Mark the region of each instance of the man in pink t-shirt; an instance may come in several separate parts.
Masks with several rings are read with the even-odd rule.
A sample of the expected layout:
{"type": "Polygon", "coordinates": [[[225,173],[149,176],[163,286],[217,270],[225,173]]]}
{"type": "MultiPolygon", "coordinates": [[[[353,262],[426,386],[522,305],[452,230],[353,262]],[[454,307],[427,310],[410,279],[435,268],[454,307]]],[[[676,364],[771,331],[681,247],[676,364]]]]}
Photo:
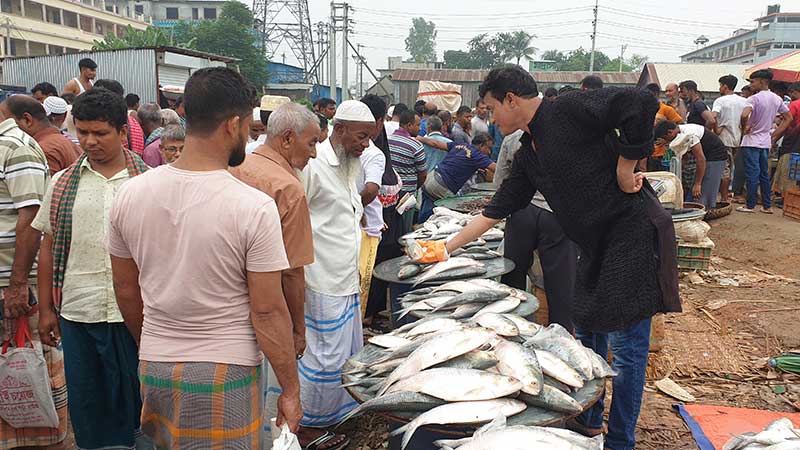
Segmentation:
{"type": "Polygon", "coordinates": [[[747,104],[742,113],[742,124],[744,131],[741,147],[744,154],[747,191],[746,206],[737,208],[737,211],[750,213],[754,212],[757,204],[759,186],[761,190],[762,204],[762,212],[771,214],[771,190],[768,167],[768,153],[772,145],[781,137],[792,121],[792,115],[781,98],[769,90],[769,84],[774,77],[770,69],[762,69],[752,73],[749,80],[751,89],[756,93],[747,99],[747,104]],[[771,132],[775,119],[779,113],[783,118],[781,125],[771,132]]]}
{"type": "Polygon", "coordinates": [[[270,361],[283,392],[278,401],[278,426],[285,422],[295,432],[302,414],[290,316],[281,287],[281,271],[289,267],[282,238],[279,215],[273,198],[237,180],[226,169],[244,161],[254,89],[236,72],[226,68],[210,68],[196,71],[185,85],[186,139],[181,157],[172,164],[156,168],[122,186],[110,214],[108,242],[118,303],[126,324],[139,344],[141,389],[143,401],[142,430],[153,439],[158,448],[260,448],[263,407],[261,365],[264,353],[270,361]]]}

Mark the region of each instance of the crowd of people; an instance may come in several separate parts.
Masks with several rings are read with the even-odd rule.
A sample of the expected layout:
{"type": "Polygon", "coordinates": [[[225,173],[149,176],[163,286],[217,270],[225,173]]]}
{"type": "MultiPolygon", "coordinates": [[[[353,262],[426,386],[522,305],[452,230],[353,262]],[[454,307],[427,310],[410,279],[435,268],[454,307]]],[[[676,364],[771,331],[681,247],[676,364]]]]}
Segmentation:
{"type": "MultiPolygon", "coordinates": [[[[398,239],[426,220],[437,200],[459,194],[477,182],[494,182],[498,192],[480,216],[449,242],[422,242],[418,260],[438,261],[506,218],[506,256],[517,264],[501,281],[525,290],[534,249],[540,253],[551,321],[573,331],[584,343],[605,357],[611,347],[617,371],[605,448],[631,450],[642,396],[652,314],[679,311],[673,224],[639,171],[661,171],[679,159],[685,196],[713,209],[719,199],[748,192],[743,212],[754,212],[760,191],[763,212],[771,212],[771,192],[784,190],[781,168],[769,184],[768,151],[779,142],[781,161],[799,145],[800,100],[787,105],[769,89],[772,73],[758,70],[749,77],[751,96],[734,94],[738,81],[732,74],[720,79],[720,96],[709,110],[692,80],[666,86],[664,102],[657,84],[643,89],[604,89],[600,77],[588,76],[578,88],[549,89],[541,96],[531,74],[515,65],[493,69],[481,86],[479,101],[450,113],[431,102],[388,105],[374,94],[340,103],[322,98],[310,109],[281,96],[261,96],[238,72],[225,68],[201,69],[190,76],[182,96],[169,104],[145,103],[114,80],[97,78],[98,64],[83,58],[78,75],[59,91],[45,80],[33,86],[31,95],[14,95],[0,104],[0,154],[4,169],[0,190],[4,195],[0,339],[5,342],[26,326],[32,342],[41,342],[59,422],[58,428],[14,428],[0,418],[0,449],[59,445],[71,427],[77,448],[260,448],[268,444],[272,417],[296,433],[303,449],[338,450],[349,445],[349,438],[330,429],[357,404],[341,386],[342,366],[363,344],[364,327],[385,331],[377,317],[385,308],[397,313],[400,288],[371,277],[375,265],[404,254],[398,239]]],[[[568,425],[590,436],[603,431],[603,401],[568,425]]],[[[791,85],[788,95],[800,99],[800,84],[791,85]]]]}

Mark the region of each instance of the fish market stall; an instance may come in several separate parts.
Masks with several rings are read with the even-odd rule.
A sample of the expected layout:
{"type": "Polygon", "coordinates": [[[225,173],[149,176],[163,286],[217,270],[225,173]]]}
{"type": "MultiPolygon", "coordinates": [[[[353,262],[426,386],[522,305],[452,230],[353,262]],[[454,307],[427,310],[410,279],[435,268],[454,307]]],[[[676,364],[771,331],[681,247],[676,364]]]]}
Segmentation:
{"type": "Polygon", "coordinates": [[[517,290],[490,280],[450,282],[438,288],[421,288],[405,296],[405,300],[417,298],[417,302],[438,298],[438,310],[448,312],[448,316],[430,316],[399,328],[389,334],[373,336],[365,347],[345,364],[343,371],[343,385],[361,405],[343,420],[368,411],[383,414],[395,427],[389,442],[389,449],[465,448],[502,448],[481,446],[488,442],[498,445],[515,436],[526,436],[549,449],[602,449],[600,440],[585,438],[564,430],[537,427],[558,425],[584,411],[598,401],[603,392],[605,378],[615,374],[605,361],[578,341],[558,325],[543,327],[510,312],[509,297],[519,299],[517,290]],[[454,314],[461,306],[478,303],[478,311],[455,318],[454,314]],[[452,294],[442,301],[442,293],[452,294]],[[490,421],[491,425],[475,430],[490,421]]]}
{"type": "Polygon", "coordinates": [[[449,197],[438,200],[434,203],[438,207],[444,207],[462,213],[470,213],[482,211],[485,206],[489,204],[493,195],[493,192],[487,191],[482,191],[480,192],[461,196],[449,197]]]}

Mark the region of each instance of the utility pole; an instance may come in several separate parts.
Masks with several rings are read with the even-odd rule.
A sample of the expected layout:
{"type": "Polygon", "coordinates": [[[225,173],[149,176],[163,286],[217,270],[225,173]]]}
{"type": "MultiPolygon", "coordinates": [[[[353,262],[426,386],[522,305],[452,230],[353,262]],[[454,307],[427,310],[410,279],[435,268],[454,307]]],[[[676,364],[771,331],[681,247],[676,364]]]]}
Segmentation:
{"type": "MultiPolygon", "coordinates": [[[[336,29],[333,14],[331,17],[331,22],[329,25],[329,62],[328,66],[329,74],[330,96],[334,101],[337,101],[336,81],[337,77],[336,70],[336,29]]],[[[333,6],[332,8],[332,14],[333,12],[333,6]]]]}
{"type": "Polygon", "coordinates": [[[364,61],[362,57],[361,57],[363,45],[361,44],[357,44],[358,51],[356,56],[358,57],[359,63],[359,94],[362,98],[364,94],[363,87],[363,71],[364,61]]]}
{"type": "Polygon", "coordinates": [[[623,68],[624,54],[627,48],[627,44],[622,44],[624,45],[621,45],[620,59],[619,64],[619,72],[623,72],[623,68]]]}
{"type": "MultiPolygon", "coordinates": [[[[318,57],[321,59],[327,44],[326,40],[326,36],[327,30],[324,22],[321,21],[316,23],[317,31],[317,43],[318,57]]],[[[324,60],[318,62],[317,69],[317,77],[319,84],[323,84],[325,79],[324,64],[324,60]]]]}
{"type": "Polygon", "coordinates": [[[9,18],[6,18],[5,25],[5,41],[4,39],[5,45],[5,56],[11,56],[11,23],[9,18]]]}
{"type": "Polygon", "coordinates": [[[348,3],[341,4],[343,13],[342,14],[342,29],[343,35],[342,58],[342,83],[343,101],[350,99],[349,90],[349,66],[348,47],[344,43],[348,42],[348,33],[350,25],[349,14],[350,7],[348,3]]]}
{"type": "Polygon", "coordinates": [[[590,59],[590,64],[589,71],[594,72],[595,49],[596,45],[597,23],[598,19],[598,12],[599,0],[595,0],[595,5],[593,11],[593,29],[591,37],[592,45],[590,59]]]}

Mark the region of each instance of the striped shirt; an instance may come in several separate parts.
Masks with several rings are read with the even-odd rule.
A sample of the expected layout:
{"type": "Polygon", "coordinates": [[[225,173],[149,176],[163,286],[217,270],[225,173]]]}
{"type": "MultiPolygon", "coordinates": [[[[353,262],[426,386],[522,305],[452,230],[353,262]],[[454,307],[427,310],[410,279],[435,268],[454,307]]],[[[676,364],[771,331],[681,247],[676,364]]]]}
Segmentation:
{"type": "MultiPolygon", "coordinates": [[[[47,187],[49,177],[45,154],[35,140],[19,128],[13,119],[7,119],[0,124],[0,287],[8,287],[15,254],[16,230],[18,218],[17,209],[32,206],[40,206],[47,187]]],[[[30,276],[31,282],[36,283],[36,267],[34,263],[30,276]]]]}
{"type": "Polygon", "coordinates": [[[401,192],[408,193],[415,193],[418,187],[417,182],[419,173],[426,171],[426,157],[423,144],[412,137],[406,130],[399,128],[388,139],[390,154],[393,167],[400,177],[403,183],[401,192]]]}

